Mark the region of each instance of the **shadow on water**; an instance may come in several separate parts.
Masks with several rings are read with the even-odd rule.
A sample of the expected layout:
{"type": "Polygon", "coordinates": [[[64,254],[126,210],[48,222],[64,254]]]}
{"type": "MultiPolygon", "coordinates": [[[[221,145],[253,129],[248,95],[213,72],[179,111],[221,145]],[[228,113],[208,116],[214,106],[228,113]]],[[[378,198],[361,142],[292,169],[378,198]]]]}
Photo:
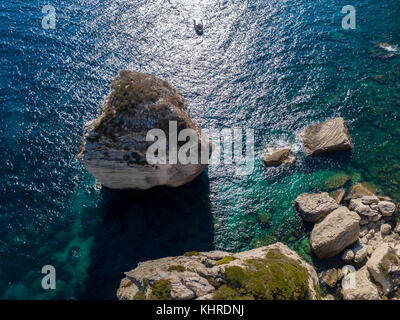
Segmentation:
{"type": "Polygon", "coordinates": [[[213,249],[214,228],[209,199],[209,179],[206,173],[202,175],[187,185],[177,188],[159,187],[144,191],[118,191],[106,189],[102,190],[104,202],[99,209],[104,215],[103,222],[96,232],[93,247],[91,253],[91,264],[85,292],[80,298],[87,299],[115,299],[120,280],[124,277],[123,273],[136,267],[138,262],[169,256],[180,255],[187,251],[207,251],[213,249]]]}

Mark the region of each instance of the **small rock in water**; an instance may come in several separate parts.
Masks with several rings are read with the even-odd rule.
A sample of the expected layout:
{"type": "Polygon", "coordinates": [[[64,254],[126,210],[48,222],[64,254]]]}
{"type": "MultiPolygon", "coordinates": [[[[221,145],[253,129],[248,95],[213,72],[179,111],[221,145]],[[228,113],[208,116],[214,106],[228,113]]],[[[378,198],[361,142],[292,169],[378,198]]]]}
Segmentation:
{"type": "Polygon", "coordinates": [[[271,166],[277,166],[284,163],[291,163],[295,160],[291,153],[291,148],[284,148],[282,149],[278,149],[271,152],[273,153],[268,153],[264,155],[263,160],[266,166],[270,167],[271,166]]]}

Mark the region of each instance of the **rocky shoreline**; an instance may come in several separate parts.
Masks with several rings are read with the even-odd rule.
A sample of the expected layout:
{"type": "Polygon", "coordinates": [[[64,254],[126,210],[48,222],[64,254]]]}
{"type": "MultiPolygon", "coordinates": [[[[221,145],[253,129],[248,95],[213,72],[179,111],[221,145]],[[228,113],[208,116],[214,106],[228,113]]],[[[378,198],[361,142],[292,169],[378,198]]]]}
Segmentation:
{"type": "MultiPolygon", "coordinates": [[[[232,253],[220,251],[204,252],[190,252],[178,257],[169,257],[140,263],[136,268],[126,273],[117,292],[118,299],[173,299],[178,300],[203,299],[321,299],[321,287],[326,299],[400,299],[400,224],[396,222],[398,210],[391,198],[376,194],[363,184],[354,184],[348,192],[343,186],[350,180],[345,174],[325,183],[331,192],[301,193],[294,202],[295,211],[306,224],[314,224],[310,236],[311,250],[321,260],[341,255],[344,264],[323,272],[319,279],[314,268],[285,245],[280,242],[240,253],[232,253]]],[[[113,82],[97,118],[85,124],[85,130],[78,158],[100,183],[112,189],[146,189],[161,185],[176,187],[190,182],[204,171],[208,164],[174,163],[149,163],[146,155],[149,145],[148,132],[156,128],[167,133],[168,144],[167,153],[171,153],[171,144],[173,140],[168,137],[171,122],[176,123],[177,132],[187,129],[192,130],[198,138],[195,149],[205,150],[208,159],[212,151],[212,145],[199,126],[190,118],[187,105],[181,93],[167,82],[152,75],[122,70],[113,82]]],[[[339,116],[307,127],[300,135],[307,156],[313,157],[323,153],[351,150],[353,146],[345,120],[339,116]]],[[[267,167],[293,164],[295,159],[290,146],[283,148],[271,148],[262,158],[267,167]]]]}
{"type": "Polygon", "coordinates": [[[315,223],[310,238],[311,248],[318,258],[323,259],[339,255],[344,263],[318,274],[314,267],[306,262],[284,244],[278,243],[238,253],[220,251],[202,252],[188,252],[181,256],[164,258],[140,263],[136,268],[126,273],[117,292],[118,299],[127,300],[156,299],[189,300],[284,299],[363,300],[400,299],[400,223],[396,223],[397,206],[387,197],[375,195],[361,184],[356,184],[351,189],[348,196],[337,202],[326,192],[299,195],[294,204],[296,210],[306,223],[315,223]],[[255,289],[261,282],[263,290],[259,291],[255,289]]]}
{"type": "Polygon", "coordinates": [[[295,207],[305,221],[310,221],[309,216],[318,217],[311,233],[310,242],[313,252],[321,259],[339,255],[346,265],[328,270],[321,274],[321,284],[330,292],[335,293],[326,297],[327,299],[364,300],[391,299],[400,300],[400,223],[396,221],[398,209],[392,200],[385,196],[377,196],[365,186],[361,184],[355,184],[351,189],[348,196],[343,200],[334,203],[327,193],[311,194],[302,194],[295,200],[295,207]]]}

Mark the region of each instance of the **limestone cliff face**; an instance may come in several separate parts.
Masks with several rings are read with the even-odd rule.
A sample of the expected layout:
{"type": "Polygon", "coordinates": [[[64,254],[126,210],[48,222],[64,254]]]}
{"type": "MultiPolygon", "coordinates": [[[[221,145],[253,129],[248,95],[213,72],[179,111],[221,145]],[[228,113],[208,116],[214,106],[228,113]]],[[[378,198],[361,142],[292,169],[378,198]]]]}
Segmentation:
{"type": "MultiPolygon", "coordinates": [[[[147,189],[158,185],[179,186],[191,181],[203,172],[208,164],[200,164],[200,151],[198,164],[183,164],[178,161],[174,164],[165,163],[161,164],[151,164],[147,162],[146,153],[148,147],[155,141],[146,141],[146,134],[153,129],[162,129],[165,133],[167,143],[169,139],[169,123],[176,123],[177,133],[184,129],[192,129],[197,133],[199,150],[206,150],[210,156],[210,144],[206,136],[188,114],[188,107],[181,93],[172,87],[168,82],[151,75],[126,70],[122,70],[111,85],[111,91],[105,99],[98,117],[86,123],[84,127],[84,135],[81,149],[77,157],[92,175],[105,186],[114,189],[147,189]]],[[[168,160],[169,152],[169,142],[166,151],[168,160]]],[[[179,142],[177,146],[178,148],[185,143],[179,142]]]]}
{"type": "Polygon", "coordinates": [[[181,256],[164,258],[140,263],[135,269],[125,273],[126,277],[122,279],[120,286],[117,292],[117,298],[124,300],[149,299],[162,299],[185,300],[191,299],[206,300],[215,299],[219,300],[244,299],[319,299],[319,292],[318,277],[313,267],[300,258],[297,254],[282,243],[275,244],[235,254],[222,251],[200,252],[189,252],[181,256]]]}

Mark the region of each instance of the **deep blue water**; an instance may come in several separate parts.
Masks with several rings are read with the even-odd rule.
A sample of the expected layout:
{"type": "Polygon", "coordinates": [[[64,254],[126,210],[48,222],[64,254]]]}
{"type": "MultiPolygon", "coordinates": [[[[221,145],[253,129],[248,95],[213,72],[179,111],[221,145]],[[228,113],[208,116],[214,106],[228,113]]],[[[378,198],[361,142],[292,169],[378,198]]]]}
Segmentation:
{"type": "Polygon", "coordinates": [[[295,215],[291,204],[300,192],[320,190],[324,179],[337,172],[349,174],[354,182],[365,181],[375,184],[382,192],[400,200],[400,127],[398,118],[400,105],[400,55],[385,59],[375,44],[382,42],[400,45],[400,3],[396,0],[365,0],[352,3],[357,9],[357,29],[344,31],[341,27],[341,9],[348,1],[307,0],[197,1],[172,0],[168,1],[60,0],[43,1],[26,0],[0,2],[0,109],[0,299],[92,298],[113,299],[124,272],[134,268],[139,261],[180,254],[186,251],[220,249],[238,251],[275,241],[283,241],[307,258],[319,263],[309,252],[307,235],[310,230],[295,215]],[[182,92],[190,106],[190,114],[204,128],[251,128],[255,130],[257,160],[253,175],[241,177],[232,175],[232,166],[211,168],[192,183],[176,189],[158,188],[147,191],[119,192],[98,188],[95,181],[75,158],[80,146],[83,123],[95,116],[112,79],[124,68],[151,73],[167,80],[182,92]],[[342,115],[347,121],[355,147],[353,151],[310,159],[305,157],[297,135],[308,124],[342,115]],[[272,143],[292,143],[298,160],[289,170],[266,170],[261,163],[263,148],[272,143]],[[46,291],[41,288],[41,268],[49,263],[57,269],[57,290],[46,291]],[[56,10],[56,30],[42,29],[42,6],[52,4],[56,10]],[[206,26],[201,38],[193,32],[192,18],[201,18],[206,26]],[[271,216],[270,222],[260,221],[262,214],[271,216]]]}

